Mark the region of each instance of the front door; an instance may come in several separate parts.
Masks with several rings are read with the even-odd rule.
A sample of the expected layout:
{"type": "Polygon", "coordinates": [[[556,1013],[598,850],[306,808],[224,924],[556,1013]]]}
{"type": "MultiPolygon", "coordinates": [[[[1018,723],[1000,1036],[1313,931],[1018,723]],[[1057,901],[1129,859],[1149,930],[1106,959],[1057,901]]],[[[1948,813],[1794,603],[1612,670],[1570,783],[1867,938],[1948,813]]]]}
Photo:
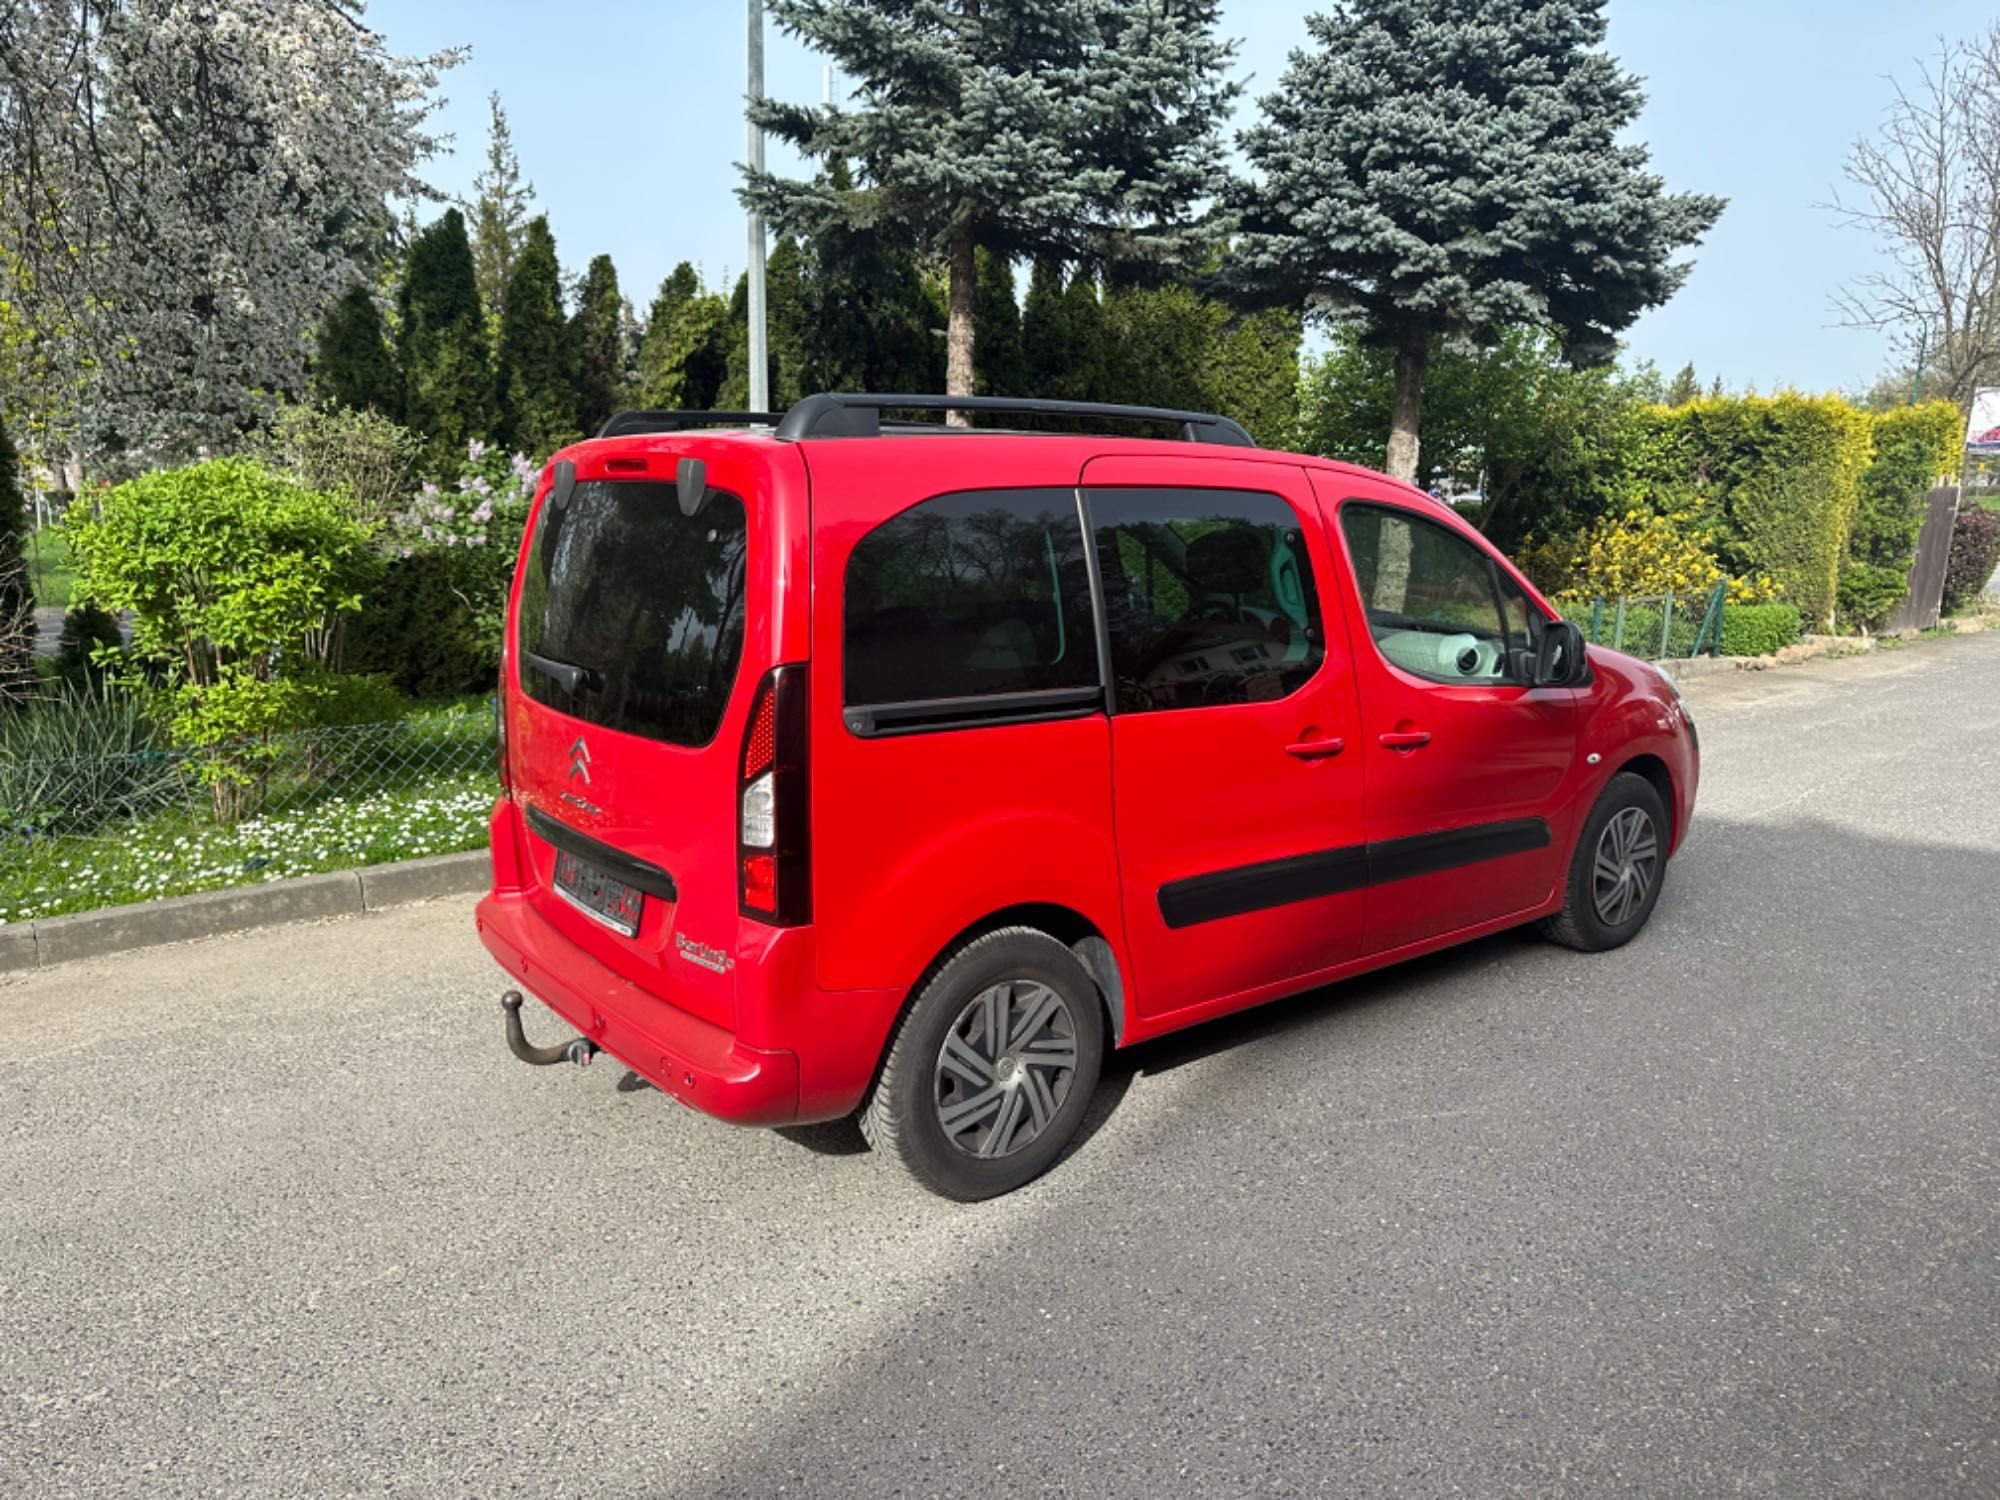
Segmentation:
{"type": "Polygon", "coordinates": [[[1559,806],[1576,749],[1574,690],[1532,687],[1521,679],[1518,656],[1532,641],[1543,614],[1480,539],[1393,491],[1372,492],[1358,481],[1329,495],[1323,487],[1343,482],[1316,476],[1334,532],[1351,566],[1346,577],[1362,710],[1362,752],[1367,760],[1369,881],[1365,952],[1380,953],[1534,909],[1549,898],[1560,875],[1567,831],[1559,806]]]}
{"type": "Polygon", "coordinates": [[[1334,565],[1304,472],[1288,465],[1196,457],[1094,460],[1083,470],[1085,496],[1103,591],[1112,685],[1113,802],[1122,896],[1140,1014],[1155,1018],[1205,1002],[1248,1003],[1358,955],[1365,912],[1361,724],[1345,632],[1329,599],[1334,565]]]}

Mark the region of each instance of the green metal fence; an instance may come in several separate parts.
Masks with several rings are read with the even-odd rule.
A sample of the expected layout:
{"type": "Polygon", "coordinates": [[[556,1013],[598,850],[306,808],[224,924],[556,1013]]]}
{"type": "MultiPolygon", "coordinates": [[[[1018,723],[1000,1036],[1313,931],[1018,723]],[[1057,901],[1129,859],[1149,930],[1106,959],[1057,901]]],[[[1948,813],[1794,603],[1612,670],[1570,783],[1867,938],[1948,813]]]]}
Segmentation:
{"type": "Polygon", "coordinates": [[[1718,582],[1713,588],[1699,592],[1645,596],[1598,597],[1588,605],[1565,610],[1565,615],[1583,628],[1590,643],[1605,645],[1633,655],[1654,660],[1719,655],[1726,582],[1718,582]]]}
{"type": "Polygon", "coordinates": [[[412,716],[395,722],[321,730],[199,752],[154,750],[123,755],[35,761],[0,754],[0,924],[197,891],[478,847],[496,791],[492,715],[476,711],[412,716]]]}

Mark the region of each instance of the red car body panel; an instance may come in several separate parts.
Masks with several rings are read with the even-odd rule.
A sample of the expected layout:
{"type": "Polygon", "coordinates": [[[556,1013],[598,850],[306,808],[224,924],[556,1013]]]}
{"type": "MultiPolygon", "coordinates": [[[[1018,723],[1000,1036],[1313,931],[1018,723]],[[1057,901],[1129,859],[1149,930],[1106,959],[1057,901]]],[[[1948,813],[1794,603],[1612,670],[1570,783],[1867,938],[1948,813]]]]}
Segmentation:
{"type": "MultiPolygon", "coordinates": [[[[965,934],[1011,920],[1103,940],[1098,967],[1120,1046],[1546,915],[1559,908],[1579,824],[1611,775],[1637,768],[1669,792],[1674,850],[1684,841],[1699,779],[1695,733],[1677,697],[1651,666],[1593,647],[1591,680],[1573,689],[1429,681],[1398,669],[1374,646],[1340,527],[1340,507],[1354,501],[1405,508],[1491,551],[1448,507],[1373,472],[1301,456],[1166,442],[1001,434],[779,441],[770,436],[700,432],[589,441],[563,452],[581,479],[671,479],[680,458],[700,457],[710,484],[746,498],[748,583],[741,665],[713,741],[693,749],[586,725],[522,693],[511,609],[500,686],[508,783],[493,815],[494,890],[478,907],[479,934],[504,969],[575,1028],[672,1096],[727,1121],[761,1125],[842,1117],[864,1099],[902,1009],[923,977],[965,934]],[[871,737],[852,732],[843,713],[843,589],[850,553],[875,526],[923,501],[958,490],[1226,488],[1274,494],[1293,510],[1318,591],[1324,657],[1303,687],[1270,701],[871,737]],[[811,921],[775,927],[738,911],[738,767],[757,686],[773,666],[809,662],[811,921]],[[548,820],[672,873],[675,899],[650,899],[635,938],[613,932],[553,890],[554,847],[530,823],[548,820]],[[1252,866],[1350,857],[1376,874],[1329,893],[1175,925],[1161,891],[1252,866]],[[1433,851],[1470,841],[1477,858],[1438,867],[1433,851]],[[1429,733],[1417,749],[1382,744],[1382,735],[1429,733]],[[589,753],[586,783],[573,769],[580,736],[589,753]]],[[[1500,558],[1539,610],[1555,611],[1500,558]]]]}

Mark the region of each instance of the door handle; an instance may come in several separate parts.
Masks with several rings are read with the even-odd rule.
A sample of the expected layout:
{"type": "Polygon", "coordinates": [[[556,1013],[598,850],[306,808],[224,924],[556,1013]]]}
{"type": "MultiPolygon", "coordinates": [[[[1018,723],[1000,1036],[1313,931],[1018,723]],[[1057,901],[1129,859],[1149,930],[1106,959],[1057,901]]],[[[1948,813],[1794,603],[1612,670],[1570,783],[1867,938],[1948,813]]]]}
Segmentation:
{"type": "Polygon", "coordinates": [[[1429,731],[1415,730],[1382,733],[1379,738],[1381,744],[1386,747],[1401,751],[1413,750],[1427,745],[1431,739],[1429,731]]]}
{"type": "Polygon", "coordinates": [[[1296,741],[1285,746],[1286,753],[1303,760],[1313,760],[1326,758],[1339,754],[1344,748],[1344,740],[1340,738],[1326,738],[1296,741]]]}

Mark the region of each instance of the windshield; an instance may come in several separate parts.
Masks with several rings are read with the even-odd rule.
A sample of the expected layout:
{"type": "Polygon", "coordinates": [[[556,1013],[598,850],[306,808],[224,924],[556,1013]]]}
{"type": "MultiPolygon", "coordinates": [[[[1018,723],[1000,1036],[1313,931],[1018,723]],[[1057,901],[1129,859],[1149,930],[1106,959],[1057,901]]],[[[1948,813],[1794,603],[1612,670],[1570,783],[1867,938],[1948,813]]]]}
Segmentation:
{"type": "Polygon", "coordinates": [[[606,728],[688,747],[706,745],[720,727],[742,654],[745,612],[747,529],[742,499],[716,491],[697,517],[682,514],[673,484],[595,481],[577,484],[565,508],[544,503],[524,572],[518,625],[520,687],[531,699],[606,728]]]}

